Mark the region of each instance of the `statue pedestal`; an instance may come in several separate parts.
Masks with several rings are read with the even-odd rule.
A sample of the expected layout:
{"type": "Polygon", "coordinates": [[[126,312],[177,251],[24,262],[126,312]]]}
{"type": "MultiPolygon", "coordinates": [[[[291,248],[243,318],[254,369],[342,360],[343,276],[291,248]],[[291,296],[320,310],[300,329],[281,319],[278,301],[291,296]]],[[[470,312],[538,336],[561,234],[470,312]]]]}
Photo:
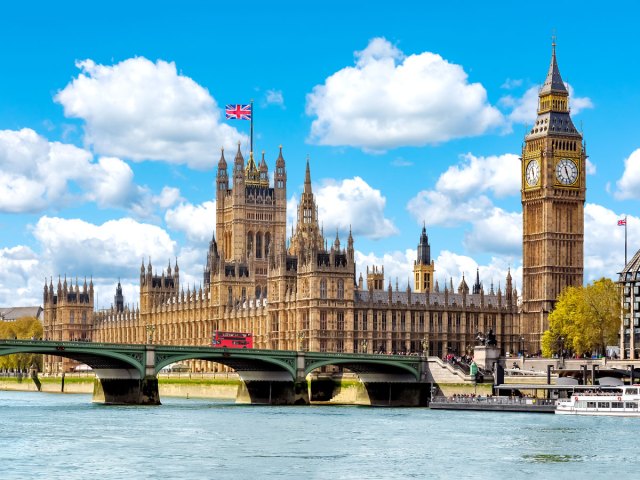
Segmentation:
{"type": "Polygon", "coordinates": [[[497,363],[500,355],[500,349],[496,347],[480,346],[474,346],[474,360],[477,365],[482,368],[486,370],[493,370],[494,364],[497,363]]]}

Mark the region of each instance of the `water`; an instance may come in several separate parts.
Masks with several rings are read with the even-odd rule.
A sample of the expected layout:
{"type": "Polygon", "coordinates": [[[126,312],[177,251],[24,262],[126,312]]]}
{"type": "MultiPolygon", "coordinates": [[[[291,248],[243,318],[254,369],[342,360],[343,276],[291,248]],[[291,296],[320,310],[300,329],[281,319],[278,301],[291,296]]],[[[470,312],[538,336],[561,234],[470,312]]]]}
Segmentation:
{"type": "Polygon", "coordinates": [[[421,478],[638,478],[640,463],[637,453],[640,419],[595,417],[575,417],[535,414],[486,412],[452,412],[413,409],[346,407],[285,407],[241,406],[213,401],[164,398],[161,407],[117,407],[92,404],[90,396],[0,391],[0,476],[2,480],[33,478],[48,479],[253,479],[398,479],[421,478]]]}

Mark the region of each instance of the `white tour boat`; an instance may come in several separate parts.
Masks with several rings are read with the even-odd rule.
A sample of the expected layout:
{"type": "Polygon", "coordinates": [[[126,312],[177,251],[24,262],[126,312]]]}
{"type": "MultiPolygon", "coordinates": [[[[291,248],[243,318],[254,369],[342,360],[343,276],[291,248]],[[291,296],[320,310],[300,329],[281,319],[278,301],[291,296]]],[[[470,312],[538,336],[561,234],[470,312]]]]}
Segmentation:
{"type": "Polygon", "coordinates": [[[640,385],[632,385],[630,386],[604,387],[590,391],[574,391],[568,400],[557,400],[555,414],[572,415],[620,416],[636,416],[640,417],[640,385]]]}

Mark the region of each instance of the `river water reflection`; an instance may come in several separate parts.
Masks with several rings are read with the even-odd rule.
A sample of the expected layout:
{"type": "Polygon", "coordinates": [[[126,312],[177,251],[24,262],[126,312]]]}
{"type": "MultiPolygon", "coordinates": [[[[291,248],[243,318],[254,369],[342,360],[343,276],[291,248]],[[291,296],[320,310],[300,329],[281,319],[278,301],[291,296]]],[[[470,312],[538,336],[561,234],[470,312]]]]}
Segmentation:
{"type": "Polygon", "coordinates": [[[359,407],[285,407],[241,406],[213,401],[164,398],[161,407],[110,407],[91,403],[91,396],[0,391],[0,478],[4,480],[32,478],[99,479],[263,479],[267,478],[304,479],[507,478],[637,478],[640,472],[637,448],[640,435],[640,419],[553,416],[541,414],[431,411],[427,409],[369,408],[359,407]]]}

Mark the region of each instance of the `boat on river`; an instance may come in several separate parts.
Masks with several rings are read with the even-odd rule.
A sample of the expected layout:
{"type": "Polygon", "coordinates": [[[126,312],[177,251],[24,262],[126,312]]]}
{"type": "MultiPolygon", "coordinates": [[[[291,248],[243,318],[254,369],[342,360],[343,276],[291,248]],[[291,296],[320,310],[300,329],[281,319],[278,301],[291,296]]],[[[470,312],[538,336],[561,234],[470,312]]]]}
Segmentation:
{"type": "Polygon", "coordinates": [[[628,386],[606,387],[591,391],[574,391],[569,399],[563,400],[557,400],[555,413],[565,415],[619,416],[636,417],[640,417],[640,385],[632,385],[628,386]]]}

